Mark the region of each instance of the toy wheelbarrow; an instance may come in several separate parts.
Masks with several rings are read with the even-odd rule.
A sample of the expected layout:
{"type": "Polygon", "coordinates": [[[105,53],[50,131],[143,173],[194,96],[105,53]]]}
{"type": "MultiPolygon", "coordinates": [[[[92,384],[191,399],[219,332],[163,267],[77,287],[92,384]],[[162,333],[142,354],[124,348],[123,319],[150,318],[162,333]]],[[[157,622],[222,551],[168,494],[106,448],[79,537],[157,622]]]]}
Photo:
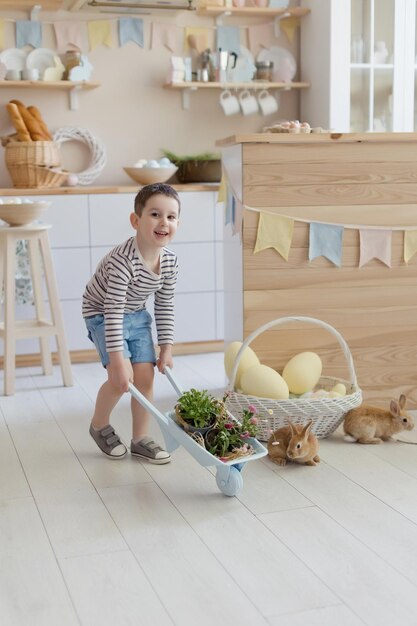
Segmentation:
{"type": "MultiPolygon", "coordinates": [[[[167,450],[170,454],[181,445],[204,467],[216,466],[216,483],[221,492],[228,496],[235,496],[243,486],[243,480],[241,472],[247,462],[261,458],[267,454],[266,448],[255,438],[250,438],[246,441],[252,445],[254,451],[252,455],[228,461],[223,461],[206,450],[191,437],[176,423],[174,411],[163,414],[144,396],[137,389],[133,384],[129,384],[129,391],[136,400],[156,418],[163,434],[167,450]]],[[[165,368],[166,375],[179,397],[183,392],[173,373],[169,368],[165,368]]],[[[231,418],[235,419],[230,413],[231,418]]]]}

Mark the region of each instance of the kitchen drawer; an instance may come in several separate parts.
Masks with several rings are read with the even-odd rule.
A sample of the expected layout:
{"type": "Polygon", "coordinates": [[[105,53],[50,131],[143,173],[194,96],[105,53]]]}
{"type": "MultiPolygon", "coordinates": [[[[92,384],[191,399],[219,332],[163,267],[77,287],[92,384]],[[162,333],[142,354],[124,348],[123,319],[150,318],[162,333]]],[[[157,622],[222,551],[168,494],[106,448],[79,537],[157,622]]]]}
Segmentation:
{"type": "MultiPolygon", "coordinates": [[[[78,299],[82,297],[86,284],[91,276],[90,252],[88,248],[83,249],[53,249],[52,253],[60,300],[78,299]]],[[[46,296],[46,288],[45,290],[45,298],[46,296]]]]}
{"type": "Polygon", "coordinates": [[[51,247],[88,247],[90,243],[89,232],[88,195],[54,195],[52,196],[40,196],[35,199],[51,202],[50,206],[42,217],[42,222],[51,224],[52,228],[49,232],[51,247]]]}
{"type": "Polygon", "coordinates": [[[214,293],[201,293],[196,295],[192,294],[177,294],[175,298],[175,326],[174,337],[175,343],[206,341],[211,341],[216,339],[216,305],[214,293]]]}
{"type": "Polygon", "coordinates": [[[224,231],[225,211],[224,204],[216,202],[217,198],[217,194],[216,192],[215,202],[214,204],[215,208],[214,212],[215,218],[215,240],[223,242],[224,236],[224,231]]]}
{"type": "Polygon", "coordinates": [[[223,290],[224,286],[223,253],[223,244],[219,242],[215,242],[215,265],[216,283],[215,290],[223,290]]]}
{"type": "Polygon", "coordinates": [[[220,291],[216,292],[216,340],[224,340],[224,293],[220,291]]]}
{"type": "Polygon", "coordinates": [[[212,241],[211,243],[195,243],[173,244],[169,246],[178,256],[179,268],[179,275],[176,288],[176,293],[214,291],[215,289],[215,245],[212,241]]]}
{"type": "Polygon", "coordinates": [[[80,298],[76,300],[66,300],[61,303],[65,331],[69,348],[69,350],[95,350],[94,344],[88,339],[86,326],[82,314],[82,302],[80,298]]]}
{"type": "Polygon", "coordinates": [[[135,194],[119,194],[91,195],[89,199],[91,238],[91,246],[106,246],[113,247],[121,243],[136,233],[131,226],[129,217],[134,209],[134,202],[135,194]]]}

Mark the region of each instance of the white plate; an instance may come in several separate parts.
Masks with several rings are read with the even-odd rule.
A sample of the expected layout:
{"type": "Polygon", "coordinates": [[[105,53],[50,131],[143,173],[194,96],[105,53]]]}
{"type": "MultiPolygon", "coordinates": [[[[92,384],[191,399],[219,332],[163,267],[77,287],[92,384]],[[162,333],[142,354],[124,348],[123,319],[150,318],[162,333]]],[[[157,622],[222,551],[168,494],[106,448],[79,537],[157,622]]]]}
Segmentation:
{"type": "Polygon", "coordinates": [[[7,70],[24,70],[27,56],[23,50],[10,48],[4,50],[0,54],[0,61],[6,66],[7,70]]]}
{"type": "Polygon", "coordinates": [[[55,54],[53,50],[41,48],[37,48],[28,54],[26,61],[26,67],[29,69],[38,69],[40,77],[42,78],[44,72],[47,68],[51,67],[55,67],[55,54]]]}
{"type": "Polygon", "coordinates": [[[253,78],[256,72],[256,68],[254,62],[254,58],[250,50],[245,47],[241,45],[235,68],[232,70],[228,70],[228,74],[230,82],[250,82],[253,78]]]}
{"type": "Polygon", "coordinates": [[[273,61],[274,64],[272,73],[274,82],[291,82],[297,72],[297,66],[295,58],[287,49],[276,46],[272,46],[268,49],[264,49],[257,55],[257,61],[273,61]]]}
{"type": "Polygon", "coordinates": [[[4,80],[7,73],[7,68],[5,64],[1,61],[0,62],[0,80],[4,80]]]}

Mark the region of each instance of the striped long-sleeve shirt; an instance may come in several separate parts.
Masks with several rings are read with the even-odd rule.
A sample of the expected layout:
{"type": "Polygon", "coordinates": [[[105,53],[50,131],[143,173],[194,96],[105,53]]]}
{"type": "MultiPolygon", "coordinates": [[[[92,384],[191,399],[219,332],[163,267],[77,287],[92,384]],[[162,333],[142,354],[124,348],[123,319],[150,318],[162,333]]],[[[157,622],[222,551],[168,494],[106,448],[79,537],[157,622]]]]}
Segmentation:
{"type": "Polygon", "coordinates": [[[160,274],[153,273],[146,265],[138,248],[136,238],[133,237],[112,249],[100,262],[94,274],[88,283],[83,296],[82,315],[86,317],[103,314],[105,318],[106,348],[108,352],[123,351],[123,317],[125,313],[131,313],[144,309],[149,296],[154,292],[154,311],[159,345],[173,343],[174,311],[174,293],[178,271],[177,257],[170,249],[162,248],[160,260],[160,274]]]}

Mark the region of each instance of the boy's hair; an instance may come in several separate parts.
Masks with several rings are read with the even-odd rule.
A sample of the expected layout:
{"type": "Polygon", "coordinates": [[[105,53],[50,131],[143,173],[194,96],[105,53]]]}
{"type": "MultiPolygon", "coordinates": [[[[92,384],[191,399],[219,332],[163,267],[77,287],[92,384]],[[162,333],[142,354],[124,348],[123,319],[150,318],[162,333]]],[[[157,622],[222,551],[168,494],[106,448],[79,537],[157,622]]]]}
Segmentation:
{"type": "Polygon", "coordinates": [[[162,195],[173,198],[177,201],[178,205],[178,215],[180,212],[180,208],[181,208],[179,196],[177,192],[174,188],[167,184],[163,183],[155,183],[142,187],[135,197],[134,206],[134,210],[137,215],[141,216],[145,205],[150,198],[155,195],[162,195]]]}

